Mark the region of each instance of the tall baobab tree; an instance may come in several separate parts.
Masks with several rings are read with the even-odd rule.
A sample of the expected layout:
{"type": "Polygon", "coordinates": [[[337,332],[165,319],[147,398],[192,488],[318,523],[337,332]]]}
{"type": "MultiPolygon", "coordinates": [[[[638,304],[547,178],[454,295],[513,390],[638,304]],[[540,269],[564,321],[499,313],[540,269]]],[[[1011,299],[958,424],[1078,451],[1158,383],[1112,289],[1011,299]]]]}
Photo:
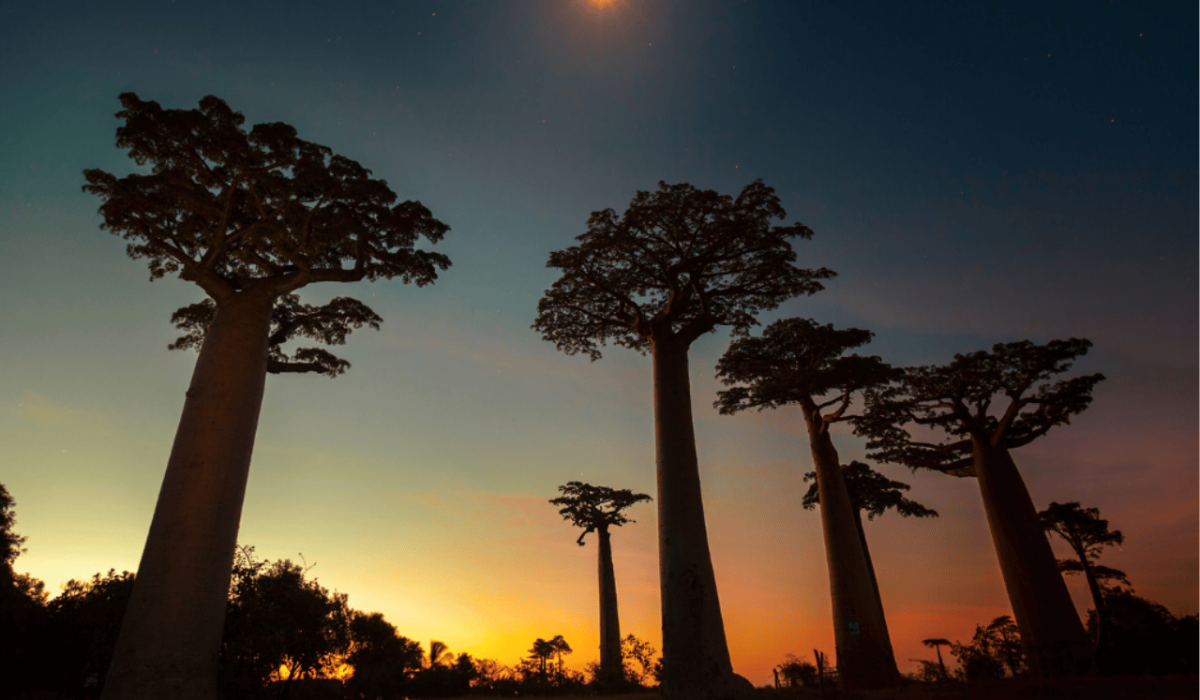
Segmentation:
{"type": "Polygon", "coordinates": [[[943,658],[940,652],[940,646],[949,646],[952,644],[949,640],[942,638],[923,639],[922,644],[927,647],[934,648],[937,654],[941,678],[944,681],[948,679],[948,674],[944,664],[943,658]]]}
{"type": "Polygon", "coordinates": [[[290,357],[281,346],[299,335],[327,344],[342,344],[350,331],[365,324],[376,328],[382,319],[358,300],[340,297],[321,307],[301,304],[296,292],[309,284],[399,278],[405,283],[430,284],[450,263],[444,255],[415,249],[417,239],[437,242],[448,229],[418,202],[397,203],[395,193],[358,163],[296,136],[296,129],[284,123],[265,123],[243,130],[244,117],[215,96],[206,96],[194,110],[166,109],[125,92],[116,142],[139,164],[152,163],[152,172],[119,177],[99,169],[86,170],[84,190],[101,197],[102,227],[127,239],[130,258],[148,258],[151,280],[172,274],[196,284],[209,298],[175,312],[174,322],[189,333],[172,347],[195,347],[199,352],[130,601],[103,692],[106,699],[165,698],[210,700],[216,696],[217,659],[237,534],[267,373],[316,372],[336,377],[350,365],[321,348],[299,348],[290,357]]]}
{"type": "Polygon", "coordinates": [[[1129,585],[1126,574],[1122,571],[1096,563],[1103,547],[1123,544],[1124,535],[1120,530],[1109,531],[1107,520],[1099,517],[1099,508],[1082,508],[1078,502],[1058,503],[1053,501],[1047,509],[1038,513],[1045,530],[1058,535],[1070,545],[1078,559],[1058,559],[1059,570],[1068,574],[1084,573],[1096,612],[1096,622],[1094,642],[1098,656],[1103,657],[1107,647],[1108,627],[1108,612],[1103,589],[1104,581],[1117,580],[1129,585]]]}
{"type": "Polygon", "coordinates": [[[622,511],[639,502],[652,500],[648,494],[634,494],[631,490],[611,488],[573,481],[558,487],[563,496],[549,500],[551,504],[561,506],[559,512],[576,526],[585,529],[576,542],[582,547],[587,533],[596,532],[599,540],[598,557],[600,612],[600,665],[598,674],[602,683],[613,687],[624,680],[616,587],[609,528],[632,522],[622,511]]]}
{"type": "Polygon", "coordinates": [[[772,309],[789,298],[818,291],[833,271],[797,268],[789,238],[810,238],[813,231],[802,225],[772,226],[772,220],[786,217],[773,190],[756,180],[734,198],[683,184],[660,183],[658,192],[639,191],[621,217],[610,208],[592,213],[579,245],[551,253],[548,264],[563,273],[539,302],[534,329],[566,354],[586,353],[594,360],[601,356],[600,346],[611,343],[651,355],[653,368],[661,599],[663,620],[664,696],[697,700],[749,695],[753,686],[732,671],[708,545],[693,426],[687,352],[693,341],[723,325],[737,334],[746,334],[760,311],[772,309]]]}
{"type": "MultiPolygon", "coordinates": [[[[874,591],[881,609],[883,608],[878,584],[862,522],[862,512],[866,511],[869,521],[880,515],[893,508],[901,517],[938,517],[937,512],[904,496],[903,491],[911,490],[909,485],[888,478],[861,462],[852,461],[841,470],[850,500],[856,526],[874,591]]],[[[804,482],[814,481],[802,499],[803,508],[811,510],[820,504],[820,493],[816,479],[816,471],[804,475],[804,482]]]]}
{"type": "Polygon", "coordinates": [[[838,671],[842,684],[849,690],[899,687],[901,681],[857,516],[830,433],[833,423],[852,419],[846,412],[855,393],[888,379],[892,369],[878,358],[845,353],[869,342],[872,332],[858,329],[835,330],[831,325],[820,326],[810,319],[790,318],[770,323],[760,337],[737,338],[718,362],[717,375],[729,389],[719,392],[716,405],[724,415],[752,408],[760,410],[791,405],[800,407],[808,434],[816,479],[831,592],[838,671]]]}
{"type": "Polygon", "coordinates": [[[948,365],[905,368],[892,384],[868,392],[865,415],[856,422],[856,431],[867,438],[870,458],[977,479],[997,556],[1030,670],[1036,675],[1054,676],[1084,673],[1092,666],[1090,644],[1059,570],[1036,509],[1009,451],[1028,444],[1090,405],[1092,388],[1105,377],[1099,373],[1052,381],[1053,377],[1069,370],[1074,359],[1085,354],[1092,343],[1084,339],[1067,339],[1039,345],[1028,341],[996,344],[989,350],[957,355],[948,365]],[[920,429],[916,437],[909,431],[910,424],[920,429]]]}

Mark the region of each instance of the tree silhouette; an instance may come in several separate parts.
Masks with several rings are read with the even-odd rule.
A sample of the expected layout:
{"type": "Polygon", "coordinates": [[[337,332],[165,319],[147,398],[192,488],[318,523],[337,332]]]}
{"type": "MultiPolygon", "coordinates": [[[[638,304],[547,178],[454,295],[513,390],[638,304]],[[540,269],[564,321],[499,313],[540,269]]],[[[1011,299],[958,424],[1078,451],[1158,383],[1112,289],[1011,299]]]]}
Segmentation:
{"type": "MultiPolygon", "coordinates": [[[[856,527],[873,589],[881,611],[883,608],[879,588],[860,515],[865,510],[870,521],[892,507],[903,517],[937,517],[937,512],[905,497],[901,492],[911,489],[908,484],[888,479],[865,464],[857,461],[852,461],[842,469],[842,475],[850,501],[856,527]]],[[[801,501],[805,509],[814,509],[820,502],[820,492],[815,471],[804,474],[804,482],[813,482],[801,501]]]]}
{"type": "Polygon", "coordinates": [[[563,663],[562,656],[574,652],[562,635],[557,635],[547,642],[557,657],[558,667],[558,676],[561,678],[563,671],[563,663]]]}
{"type": "Polygon", "coordinates": [[[13,575],[12,565],[16,558],[25,551],[22,547],[27,538],[19,535],[13,529],[16,523],[15,510],[15,501],[4,485],[0,483],[0,576],[6,577],[1,583],[10,584],[9,580],[13,575]]]}
{"type": "Polygon", "coordinates": [[[422,286],[450,265],[446,256],[414,248],[419,236],[436,243],[448,229],[417,202],[400,203],[384,181],[370,178],[370,171],[323,146],[299,139],[293,126],[267,122],[243,131],[243,116],[212,95],[201,100],[199,109],[176,111],[125,92],[116,142],[140,165],[152,163],[152,172],[119,177],[98,169],[86,170],[84,190],[101,197],[102,227],[131,241],[126,251],[133,258],[148,258],[151,280],[175,273],[199,286],[210,299],[178,310],[172,320],[189,333],[172,346],[200,349],[105,692],[105,698],[214,698],[226,596],[255,434],[267,372],[320,372],[334,377],[349,365],[321,348],[300,348],[290,356],[281,349],[285,341],[302,335],[327,344],[340,344],[353,328],[378,325],[380,318],[359,301],[340,297],[319,308],[300,304],[295,292],[308,284],[396,278],[422,286]]]}
{"type": "Polygon", "coordinates": [[[654,668],[657,651],[649,642],[639,639],[634,634],[629,634],[621,640],[621,659],[623,663],[624,678],[629,681],[638,685],[644,684],[654,668]],[[635,661],[638,667],[634,666],[635,661]]]}
{"type": "Polygon", "coordinates": [[[1053,377],[1069,369],[1074,359],[1085,354],[1091,343],[1080,338],[1037,344],[1027,341],[996,344],[989,350],[957,355],[949,365],[906,368],[893,384],[867,391],[867,407],[855,430],[868,439],[869,458],[977,478],[1000,567],[1031,670],[1038,675],[1055,676],[1083,673],[1091,666],[1090,643],[1060,573],[1030,496],[1009,452],[1027,444],[1084,410],[1090,404],[1092,387],[1104,377],[1096,374],[1051,381],[1053,377]],[[926,442],[924,436],[932,431],[946,434],[940,442],[926,442]],[[909,425],[917,426],[919,437],[910,433],[909,425]]]}
{"type": "Polygon", "coordinates": [[[454,658],[447,644],[441,641],[431,640],[429,652],[428,656],[426,660],[427,668],[432,669],[443,665],[452,663],[454,658]]]}
{"type": "Polygon", "coordinates": [[[922,641],[922,644],[933,649],[934,647],[937,654],[940,673],[940,679],[947,680],[948,676],[940,650],[940,646],[949,646],[952,644],[949,640],[941,638],[927,639],[922,641]]]}
{"type": "Polygon", "coordinates": [[[576,543],[584,546],[584,537],[591,532],[596,532],[599,538],[598,559],[600,606],[600,663],[598,675],[600,683],[610,685],[619,683],[623,677],[615,573],[612,556],[610,527],[618,527],[632,521],[621,512],[638,502],[652,500],[649,495],[632,493],[629,489],[616,490],[606,487],[572,481],[557,488],[564,495],[550,500],[551,504],[561,506],[559,512],[576,526],[584,528],[576,543]]]}
{"type": "Polygon", "coordinates": [[[28,683],[36,683],[43,670],[37,667],[38,654],[34,640],[39,639],[39,631],[44,630],[46,614],[46,595],[43,582],[27,574],[18,574],[14,569],[14,562],[26,550],[22,547],[27,538],[17,534],[14,528],[16,524],[15,501],[5,486],[0,483],[0,648],[6,651],[0,655],[0,675],[6,691],[19,695],[28,683]]]}
{"type": "MultiPolygon", "coordinates": [[[[1136,595],[1134,591],[1118,586],[1103,590],[1110,631],[1107,657],[1101,669],[1104,674],[1137,675],[1196,674],[1200,657],[1200,630],[1196,614],[1177,617],[1163,606],[1136,595]]],[[[1095,609],[1090,611],[1088,627],[1094,631],[1099,619],[1095,609]]]]}
{"type": "Polygon", "coordinates": [[[423,653],[419,643],[399,635],[395,627],[385,620],[380,613],[365,614],[355,611],[349,622],[350,644],[346,660],[355,670],[346,685],[351,697],[404,697],[403,691],[413,672],[421,668],[423,653]]]}
{"type": "Polygon", "coordinates": [[[966,645],[957,643],[951,644],[951,652],[959,660],[961,667],[956,673],[965,680],[972,681],[995,679],[1004,677],[1006,667],[1014,677],[1024,670],[1025,657],[1019,632],[1011,617],[1006,615],[995,618],[985,627],[977,625],[972,642],[966,645]]]}
{"type": "Polygon", "coordinates": [[[1048,508],[1038,513],[1045,531],[1057,534],[1070,545],[1077,558],[1057,560],[1060,571],[1068,574],[1083,573],[1089,586],[1097,616],[1094,640],[1099,660],[1106,663],[1105,650],[1108,633],[1106,621],[1108,616],[1101,582],[1115,580],[1129,585],[1126,574],[1121,571],[1095,563],[1104,547],[1123,543],[1124,537],[1120,530],[1109,532],[1107,520],[1101,519],[1097,508],[1081,508],[1078,502],[1061,503],[1051,502],[1048,508]]]}
{"type": "Polygon", "coordinates": [[[308,569],[289,560],[270,562],[254,561],[252,547],[241,547],[239,551],[226,619],[221,664],[221,687],[225,696],[238,697],[252,694],[253,690],[264,686],[281,667],[286,668],[286,683],[290,685],[297,679],[318,677],[330,673],[350,647],[350,612],[345,594],[332,593],[307,576],[308,569]]]}
{"type": "Polygon", "coordinates": [[[547,665],[549,658],[556,653],[556,648],[554,644],[542,638],[537,638],[530,649],[528,658],[538,662],[538,673],[541,679],[545,680],[548,674],[547,665]]]}
{"type": "Polygon", "coordinates": [[[820,326],[810,319],[790,318],[771,323],[760,337],[737,338],[718,362],[717,375],[729,389],[719,392],[716,405],[724,415],[752,408],[760,410],[791,405],[800,406],[807,429],[821,506],[822,525],[831,591],[837,664],[842,684],[849,690],[899,687],[901,679],[893,654],[885,618],[861,532],[861,523],[849,494],[830,433],[831,424],[851,418],[846,413],[855,392],[887,380],[892,369],[878,358],[845,353],[870,341],[871,332],[858,329],[835,330],[831,325],[820,326]]]}
{"type": "Polygon", "coordinates": [[[534,328],[566,354],[585,353],[598,360],[601,346],[611,343],[652,355],[654,391],[661,598],[663,611],[664,693],[667,698],[713,698],[752,693],[750,683],[732,673],[706,534],[692,417],[687,355],[691,342],[720,326],[730,326],[735,335],[747,333],[758,312],[774,308],[789,298],[822,290],[819,280],[834,276],[831,271],[798,269],[789,239],[811,237],[812,231],[803,225],[771,226],[771,220],[786,216],[773,190],[759,180],[745,187],[736,199],[686,185],[661,184],[657,193],[639,191],[622,217],[609,208],[592,214],[577,246],[551,253],[548,264],[563,273],[540,301],[534,328]]]}

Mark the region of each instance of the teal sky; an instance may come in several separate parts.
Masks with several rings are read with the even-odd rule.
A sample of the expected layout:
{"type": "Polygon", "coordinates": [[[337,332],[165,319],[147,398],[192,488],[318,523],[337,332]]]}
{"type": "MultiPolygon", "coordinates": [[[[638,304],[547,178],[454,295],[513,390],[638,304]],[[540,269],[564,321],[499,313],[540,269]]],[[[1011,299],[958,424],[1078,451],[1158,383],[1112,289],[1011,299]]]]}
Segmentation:
{"type": "MultiPolygon", "coordinates": [[[[136,567],[196,355],[169,351],[172,311],[202,296],[179,279],[150,283],[145,262],[127,259],[122,241],[99,229],[98,199],[80,191],[85,167],[127,174],[133,163],[114,144],[120,92],[184,109],[213,93],[254,122],[287,121],[305,137],[359,162],[452,227],[437,248],[454,262],[435,285],[419,289],[390,282],[309,288],[308,304],[352,294],[385,318],[382,331],[358,330],[340,353],[354,364],[344,377],[270,376],[239,539],[270,559],[303,555],[324,585],[349,593],[352,607],[381,611],[408,637],[512,664],[537,637],[566,636],[576,669],[597,656],[595,555],[546,502],[569,479],[655,493],[649,359],[616,347],[597,362],[562,355],[530,329],[537,301],[557,276],[544,265],[550,252],[571,246],[594,209],[623,210],[636,192],[679,181],[733,195],[756,178],[775,188],[789,216],[816,231],[796,246],[799,266],[837,270],[824,292],[788,303],[761,321],[796,315],[876,332],[870,351],[897,365],[938,362],[1000,342],[1086,336],[1096,345],[1076,369],[1106,374],[1089,411],[1014,455],[1039,508],[1056,499],[1098,508],[1127,539],[1103,561],[1127,571],[1138,592],[1180,613],[1197,612],[1198,391],[1197,216],[1197,9],[1194,3],[926,3],[919,9],[880,2],[618,1],[256,3],[31,4],[0,0],[0,295],[0,480],[13,495],[28,552],[15,563],[57,590],[69,578],[136,567]]],[[[762,685],[785,654],[833,648],[818,515],[799,508],[810,457],[798,413],[717,416],[713,367],[729,341],[721,332],[700,339],[690,354],[699,451],[712,549],[735,669],[762,685]]],[[[890,515],[866,525],[901,670],[926,654],[921,638],[968,639],[975,625],[1009,611],[974,482],[883,465],[881,472],[912,484],[911,497],[942,512],[939,520],[911,522],[890,515]]],[[[654,507],[639,506],[614,541],[623,630],[659,643],[654,507]]],[[[861,439],[838,435],[843,461],[864,456],[861,439]]],[[[1088,594],[1070,581],[1082,611],[1088,594]]]]}

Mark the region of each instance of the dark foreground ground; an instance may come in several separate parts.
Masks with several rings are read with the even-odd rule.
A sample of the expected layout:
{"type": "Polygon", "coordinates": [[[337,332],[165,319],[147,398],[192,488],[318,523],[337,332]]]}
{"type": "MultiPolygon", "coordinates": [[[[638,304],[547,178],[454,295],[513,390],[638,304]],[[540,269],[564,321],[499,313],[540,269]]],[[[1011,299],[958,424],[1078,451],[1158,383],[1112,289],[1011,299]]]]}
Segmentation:
{"type": "MultiPolygon", "coordinates": [[[[1200,696],[1200,678],[1193,676],[1139,676],[1087,677],[1050,680],[1026,679],[1014,679],[972,684],[957,683],[912,685],[897,691],[879,691],[846,693],[826,691],[824,698],[840,700],[1131,700],[1194,700],[1200,696]]],[[[764,689],[759,692],[763,700],[815,700],[822,697],[817,691],[801,690],[797,691],[764,689]]]]}
{"type": "MultiPolygon", "coordinates": [[[[760,689],[759,694],[762,700],[918,700],[1194,700],[1200,696],[1200,678],[1193,676],[1088,677],[1051,680],[1013,679],[983,683],[915,684],[896,691],[846,692],[827,690],[823,696],[815,690],[760,689]]],[[[605,700],[661,700],[657,692],[606,696],[605,700]]],[[[598,700],[597,696],[564,696],[557,700],[598,700]]],[[[478,698],[463,698],[459,700],[478,700],[478,698]]]]}

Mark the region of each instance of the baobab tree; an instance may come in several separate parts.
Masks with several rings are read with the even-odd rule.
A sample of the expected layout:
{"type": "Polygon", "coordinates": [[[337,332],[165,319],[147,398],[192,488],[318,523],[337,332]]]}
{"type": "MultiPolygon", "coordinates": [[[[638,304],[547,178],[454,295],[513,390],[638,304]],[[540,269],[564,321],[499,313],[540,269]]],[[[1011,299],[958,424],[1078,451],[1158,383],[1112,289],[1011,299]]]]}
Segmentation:
{"type": "Polygon", "coordinates": [[[595,361],[608,342],[651,355],[653,368],[661,602],[663,619],[664,695],[669,698],[705,699],[749,695],[753,686],[732,671],[706,533],[691,406],[688,349],[695,340],[721,326],[729,326],[735,335],[747,333],[757,314],[798,295],[816,293],[833,271],[797,268],[789,238],[811,238],[812,230],[800,224],[772,226],[786,215],[772,189],[756,180],[734,198],[683,184],[660,183],[658,192],[639,191],[621,217],[610,208],[592,213],[579,245],[551,253],[548,264],[563,273],[539,302],[534,329],[566,354],[586,353],[595,361]]]}
{"type": "Polygon", "coordinates": [[[943,658],[940,652],[940,646],[949,646],[952,644],[949,640],[942,638],[923,639],[922,644],[927,647],[934,648],[937,654],[940,673],[940,677],[944,681],[948,679],[948,674],[944,664],[943,658]]]}
{"type": "Polygon", "coordinates": [[[450,265],[446,256],[414,248],[420,237],[436,243],[448,229],[418,202],[396,203],[396,194],[361,165],[322,146],[299,139],[293,126],[267,122],[244,131],[244,117],[215,96],[206,96],[194,110],[168,109],[125,92],[116,141],[138,165],[153,164],[151,172],[120,177],[98,169],[84,171],[86,191],[101,197],[102,227],[128,240],[129,257],[148,259],[151,281],[173,273],[199,287],[209,298],[177,311],[174,322],[188,332],[174,347],[195,347],[199,352],[131,598],[104,689],[104,698],[214,698],[222,625],[246,482],[267,373],[316,372],[336,377],[349,363],[320,348],[300,348],[290,355],[281,346],[300,335],[328,344],[341,344],[349,332],[363,325],[377,327],[381,319],[359,301],[342,296],[320,307],[301,304],[296,292],[309,284],[398,278],[423,287],[450,265]]]}
{"type": "Polygon", "coordinates": [[[1064,424],[1090,404],[1092,387],[1104,378],[1100,373],[1051,381],[1057,375],[1069,370],[1074,359],[1085,354],[1092,343],[1084,339],[1067,339],[1039,345],[1028,341],[995,344],[991,350],[957,355],[948,365],[905,368],[894,382],[868,391],[865,413],[856,423],[856,432],[868,438],[868,458],[977,479],[998,560],[1030,670],[1036,675],[1053,676],[1083,673],[1091,666],[1090,644],[1058,568],[1032,499],[1009,452],[1045,435],[1054,426],[1064,424]]]}
{"type": "Polygon", "coordinates": [[[1069,574],[1084,573],[1096,612],[1096,621],[1094,643],[1098,656],[1104,656],[1108,633],[1108,612],[1104,594],[1104,582],[1115,580],[1130,585],[1123,571],[1102,565],[1096,562],[1104,547],[1123,544],[1124,535],[1120,530],[1108,531],[1108,520],[1100,518],[1098,508],[1082,508],[1078,502],[1059,503],[1051,502],[1048,508],[1038,513],[1045,531],[1058,535],[1070,545],[1077,559],[1059,559],[1058,564],[1060,571],[1069,574]]]}
{"type": "Polygon", "coordinates": [[[870,341],[872,332],[855,328],[840,330],[802,318],[780,319],[765,328],[761,337],[745,337],[735,340],[717,363],[717,376],[729,389],[720,391],[715,406],[725,415],[752,408],[761,409],[799,406],[808,434],[818,493],[831,592],[837,665],[841,682],[847,690],[900,687],[901,679],[894,656],[880,599],[874,581],[855,505],[851,499],[829,428],[835,423],[853,418],[846,413],[854,395],[865,388],[887,380],[893,370],[878,358],[845,353],[870,341]]]}
{"type": "MultiPolygon", "coordinates": [[[[852,461],[842,469],[842,474],[850,500],[856,526],[873,588],[881,609],[883,608],[879,588],[862,522],[862,512],[866,512],[869,521],[880,515],[893,508],[901,517],[938,517],[937,512],[904,496],[903,492],[912,488],[907,484],[889,479],[862,462],[852,461]]],[[[815,471],[804,474],[804,482],[813,482],[802,499],[802,506],[810,511],[820,504],[820,492],[815,471]]]]}
{"type": "Polygon", "coordinates": [[[618,527],[634,521],[621,512],[638,502],[652,500],[648,494],[634,494],[631,490],[611,488],[573,481],[558,487],[563,496],[549,500],[551,504],[561,506],[559,512],[576,526],[585,529],[576,542],[582,547],[587,533],[596,532],[599,540],[598,559],[600,610],[600,663],[598,677],[602,683],[610,686],[620,684],[624,678],[623,670],[615,574],[612,556],[610,527],[618,527]]]}

